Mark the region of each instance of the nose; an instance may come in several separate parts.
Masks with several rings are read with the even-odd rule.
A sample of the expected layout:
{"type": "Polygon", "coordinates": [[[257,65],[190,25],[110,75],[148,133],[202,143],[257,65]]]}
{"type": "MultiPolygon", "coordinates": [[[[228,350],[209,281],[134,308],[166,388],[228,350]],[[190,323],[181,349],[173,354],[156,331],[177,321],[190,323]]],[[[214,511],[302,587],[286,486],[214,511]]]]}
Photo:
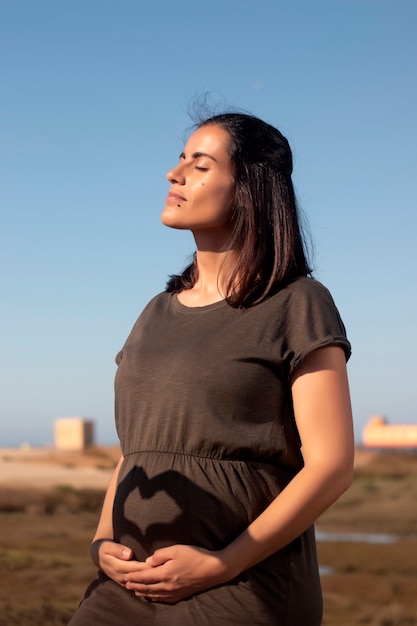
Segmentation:
{"type": "Polygon", "coordinates": [[[182,172],[181,163],[169,171],[168,172],[166,176],[168,180],[171,184],[176,183],[181,185],[185,184],[185,178],[182,172]]]}

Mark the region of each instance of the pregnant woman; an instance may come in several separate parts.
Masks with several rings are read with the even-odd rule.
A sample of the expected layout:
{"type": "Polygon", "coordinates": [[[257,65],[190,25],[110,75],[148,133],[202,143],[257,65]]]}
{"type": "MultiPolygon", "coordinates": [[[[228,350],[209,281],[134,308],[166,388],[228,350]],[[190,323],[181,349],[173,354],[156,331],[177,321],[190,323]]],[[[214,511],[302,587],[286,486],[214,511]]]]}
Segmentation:
{"type": "Polygon", "coordinates": [[[99,571],[69,625],[74,626],[149,626],[319,626],[322,618],[322,601],[313,526],[315,519],[350,486],[353,468],[353,434],[346,365],[351,350],[340,315],[327,289],[310,276],[291,177],[292,157],[288,142],[276,128],[248,114],[226,113],[202,120],[187,141],[178,163],[167,175],[170,186],[161,218],[165,226],[192,231],[197,249],[191,263],[181,274],[170,277],[166,290],[151,300],[138,319],[117,358],[116,393],[116,424],[123,454],[109,484],[91,553],[99,571]]]}

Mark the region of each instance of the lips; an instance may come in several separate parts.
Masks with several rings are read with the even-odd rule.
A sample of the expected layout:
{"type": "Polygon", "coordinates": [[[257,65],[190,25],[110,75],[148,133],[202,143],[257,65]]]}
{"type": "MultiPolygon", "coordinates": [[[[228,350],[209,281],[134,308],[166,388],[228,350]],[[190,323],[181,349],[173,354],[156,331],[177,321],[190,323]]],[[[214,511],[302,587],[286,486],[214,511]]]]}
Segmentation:
{"type": "Polygon", "coordinates": [[[170,190],[167,197],[167,200],[171,200],[177,202],[182,202],[187,200],[181,195],[171,190],[170,190]]]}

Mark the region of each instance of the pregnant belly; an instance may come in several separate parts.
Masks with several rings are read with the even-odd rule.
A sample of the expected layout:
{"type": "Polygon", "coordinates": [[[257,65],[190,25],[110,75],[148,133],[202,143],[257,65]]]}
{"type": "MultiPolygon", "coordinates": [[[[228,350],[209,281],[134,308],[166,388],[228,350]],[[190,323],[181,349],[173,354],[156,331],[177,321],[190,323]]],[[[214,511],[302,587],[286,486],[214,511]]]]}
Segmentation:
{"type": "Polygon", "coordinates": [[[131,547],[137,560],[143,560],[157,548],[178,543],[200,546],[209,549],[220,549],[234,539],[271,501],[279,491],[283,478],[275,468],[266,464],[248,464],[238,461],[224,461],[191,456],[152,452],[128,455],[121,469],[114,505],[113,520],[115,540],[131,547]]]}
{"type": "Polygon", "coordinates": [[[249,464],[239,461],[227,461],[164,453],[147,452],[127,456],[121,470],[114,503],[113,522],[115,540],[131,547],[137,559],[142,560],[158,548],[178,543],[201,546],[210,550],[220,549],[229,543],[251,523],[274,498],[282,486],[283,477],[275,467],[265,464],[249,464]]]}

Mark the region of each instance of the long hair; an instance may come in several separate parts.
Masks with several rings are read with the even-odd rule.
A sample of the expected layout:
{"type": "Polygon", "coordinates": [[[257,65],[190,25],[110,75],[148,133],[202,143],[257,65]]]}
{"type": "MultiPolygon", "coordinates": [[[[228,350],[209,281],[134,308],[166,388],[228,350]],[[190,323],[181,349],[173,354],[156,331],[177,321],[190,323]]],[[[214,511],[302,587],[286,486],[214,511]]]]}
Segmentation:
{"type": "MultiPolygon", "coordinates": [[[[288,141],[276,128],[253,116],[242,113],[222,113],[198,122],[197,128],[213,124],[220,126],[229,133],[229,151],[234,182],[233,213],[233,230],[229,245],[236,259],[226,290],[226,299],[232,307],[248,307],[261,301],[276,291],[287,281],[298,276],[305,276],[311,273],[307,257],[292,180],[292,154],[288,141]]],[[[195,254],[192,263],[179,275],[172,275],[167,284],[167,292],[177,292],[191,288],[199,277],[195,254]]]]}

